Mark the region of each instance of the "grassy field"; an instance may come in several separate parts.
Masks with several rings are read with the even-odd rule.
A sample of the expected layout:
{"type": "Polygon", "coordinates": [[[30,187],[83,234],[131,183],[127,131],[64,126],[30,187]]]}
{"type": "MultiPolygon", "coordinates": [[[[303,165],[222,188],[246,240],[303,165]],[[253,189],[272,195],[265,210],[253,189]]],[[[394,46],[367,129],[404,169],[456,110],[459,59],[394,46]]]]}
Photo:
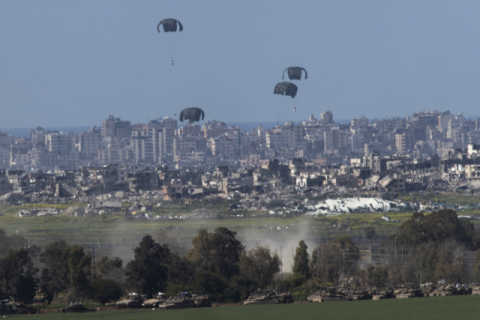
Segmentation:
{"type": "Polygon", "coordinates": [[[187,319],[204,320],[216,319],[241,320],[245,319],[254,320],[272,320],[287,319],[291,320],[298,319],[307,320],[311,319],[348,320],[354,319],[359,320],[388,320],[419,319],[423,320],[460,319],[475,319],[479,317],[480,311],[480,296],[455,296],[451,297],[443,297],[408,299],[395,299],[375,301],[365,301],[329,303],[302,303],[286,305],[226,306],[212,308],[177,310],[145,310],[107,311],[78,314],[54,314],[19,316],[15,316],[15,319],[30,319],[34,318],[43,319],[113,319],[117,320],[128,319],[142,319],[183,320],[187,319]]]}
{"type": "Polygon", "coordinates": [[[448,206],[455,204],[460,205],[476,204],[480,203],[480,196],[470,196],[462,194],[454,193],[444,193],[426,192],[422,194],[418,194],[400,193],[399,198],[404,202],[411,202],[416,200],[421,202],[430,201],[434,202],[443,203],[448,206]]]}
{"type": "MultiPolygon", "coordinates": [[[[79,217],[58,216],[48,217],[14,217],[20,209],[30,209],[30,205],[18,206],[0,205],[0,226],[9,234],[17,232],[27,238],[34,245],[42,246],[52,241],[63,239],[72,244],[111,248],[123,247],[134,248],[145,234],[156,235],[161,232],[167,233],[181,244],[188,245],[200,228],[214,229],[218,227],[227,227],[236,231],[241,238],[255,242],[259,239],[281,240],[288,238],[300,238],[314,242],[320,239],[330,239],[342,234],[357,239],[364,236],[364,229],[368,224],[375,227],[377,236],[384,237],[397,233],[399,226],[411,216],[412,212],[390,212],[386,214],[393,220],[388,223],[381,219],[384,213],[366,213],[344,214],[332,217],[294,216],[269,216],[258,212],[228,211],[228,201],[211,201],[211,202],[187,204],[180,202],[163,202],[162,206],[153,208],[156,214],[161,215],[182,216],[196,212],[207,212],[215,218],[203,219],[171,219],[153,220],[137,219],[129,220],[121,213],[79,217]],[[243,214],[243,217],[233,217],[238,214],[243,214]],[[257,237],[250,237],[253,233],[257,237]]],[[[414,195],[402,194],[398,196],[404,201],[424,201],[428,200],[441,202],[447,205],[456,204],[462,205],[480,202],[480,197],[451,194],[424,193],[414,195]]],[[[78,202],[68,204],[37,204],[38,208],[49,208],[64,209],[70,206],[84,206],[78,202]]],[[[480,209],[469,209],[458,213],[465,215],[480,215],[480,209]]],[[[474,220],[473,223],[480,223],[480,220],[474,220]]],[[[131,205],[124,203],[125,208],[131,205]]]]}

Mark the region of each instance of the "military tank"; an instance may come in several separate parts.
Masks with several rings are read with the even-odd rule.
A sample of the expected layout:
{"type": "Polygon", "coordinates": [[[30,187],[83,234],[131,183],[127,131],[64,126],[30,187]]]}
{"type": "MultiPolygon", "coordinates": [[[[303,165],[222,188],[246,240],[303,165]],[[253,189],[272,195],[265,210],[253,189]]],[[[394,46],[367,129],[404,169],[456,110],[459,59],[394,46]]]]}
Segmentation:
{"type": "Polygon", "coordinates": [[[376,290],[372,291],[372,300],[379,300],[396,298],[396,297],[393,290],[391,289],[387,289],[385,290],[376,290]]]}
{"type": "Polygon", "coordinates": [[[186,292],[184,292],[174,297],[170,297],[163,303],[157,306],[160,309],[180,309],[193,308],[210,307],[211,303],[210,299],[204,295],[199,295],[193,294],[186,292]]]}
{"type": "Polygon", "coordinates": [[[143,303],[143,307],[148,308],[158,308],[158,306],[166,302],[169,297],[165,294],[164,293],[160,293],[156,295],[155,298],[146,300],[143,303]]]}
{"type": "Polygon", "coordinates": [[[61,313],[66,313],[70,312],[77,313],[90,312],[95,311],[94,309],[90,309],[83,306],[85,305],[81,302],[71,302],[68,306],[64,308],[60,308],[58,311],[61,313]]]}
{"type": "Polygon", "coordinates": [[[456,294],[457,292],[457,290],[455,286],[451,285],[446,285],[436,288],[430,295],[430,297],[445,296],[451,296],[456,294]]]}
{"type": "Polygon", "coordinates": [[[6,300],[1,300],[0,303],[0,315],[24,314],[33,314],[37,313],[37,309],[32,307],[27,306],[24,304],[20,302],[13,302],[8,299],[6,300]]]}
{"type": "Polygon", "coordinates": [[[267,293],[261,292],[252,293],[244,303],[244,305],[266,304],[270,304],[293,303],[294,299],[289,292],[285,293],[279,293],[276,291],[272,291],[267,293]]]}
{"type": "Polygon", "coordinates": [[[470,288],[472,292],[470,293],[473,295],[480,295],[480,287],[479,285],[475,285],[470,288]]]}
{"type": "Polygon", "coordinates": [[[425,295],[424,290],[419,288],[402,288],[404,289],[399,289],[394,291],[394,293],[397,299],[410,298],[420,297],[424,297],[425,295]]]}
{"type": "Polygon", "coordinates": [[[372,297],[371,293],[365,290],[360,289],[356,289],[346,293],[353,301],[362,300],[371,300],[372,298],[372,297]]]}
{"type": "Polygon", "coordinates": [[[318,292],[311,296],[307,297],[307,300],[314,302],[331,302],[346,301],[350,301],[354,299],[348,294],[347,290],[338,289],[333,287],[329,287],[318,291],[318,292]]]}
{"type": "Polygon", "coordinates": [[[143,305],[143,303],[146,299],[146,297],[142,295],[139,295],[135,293],[130,293],[127,298],[128,299],[121,300],[116,303],[116,307],[119,309],[124,308],[141,308],[143,305]]]}

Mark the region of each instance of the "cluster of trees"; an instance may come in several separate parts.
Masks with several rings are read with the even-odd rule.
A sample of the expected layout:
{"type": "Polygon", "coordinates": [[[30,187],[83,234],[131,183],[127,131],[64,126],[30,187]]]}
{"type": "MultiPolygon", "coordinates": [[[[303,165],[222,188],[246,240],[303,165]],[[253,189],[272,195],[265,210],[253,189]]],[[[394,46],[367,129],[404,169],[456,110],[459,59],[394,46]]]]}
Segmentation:
{"type": "Polygon", "coordinates": [[[160,291],[172,295],[186,290],[200,294],[205,294],[215,301],[238,301],[247,297],[253,291],[259,288],[265,288],[271,285],[275,275],[280,271],[281,263],[280,259],[276,253],[272,253],[268,246],[259,246],[247,251],[236,237],[236,233],[226,228],[219,228],[212,232],[202,229],[192,241],[192,248],[183,256],[177,255],[170,250],[168,245],[157,244],[151,236],[145,236],[135,250],[135,257],[125,268],[128,287],[134,288],[150,297],[160,291]]]}
{"type": "MultiPolygon", "coordinates": [[[[0,261],[0,297],[28,303],[32,303],[37,292],[41,293],[46,303],[50,303],[59,293],[63,293],[68,301],[90,298],[101,303],[118,300],[125,291],[137,291],[152,297],[159,292],[166,292],[171,295],[186,291],[209,295],[215,301],[237,301],[246,298],[252,291],[270,286],[276,274],[280,271],[281,263],[280,258],[266,246],[258,246],[248,251],[236,237],[236,233],[226,228],[219,228],[212,232],[202,229],[192,241],[192,248],[184,255],[174,253],[167,244],[158,243],[153,237],[146,235],[134,250],[134,259],[123,266],[122,259],[103,257],[93,265],[91,256],[81,247],[76,245],[70,246],[64,241],[59,241],[48,244],[42,253],[38,250],[18,248],[5,246],[4,256],[0,261]]],[[[18,246],[25,245],[22,238],[15,236],[8,237],[0,231],[0,239],[4,236],[6,241],[20,240],[18,246]]]]}
{"type": "MultiPolygon", "coordinates": [[[[451,210],[441,210],[427,215],[416,213],[400,227],[400,234],[391,236],[388,240],[383,242],[380,253],[388,260],[384,268],[389,272],[384,272],[378,266],[379,273],[389,274],[383,277],[391,284],[414,282],[434,282],[444,279],[448,283],[463,283],[480,280],[480,229],[475,229],[473,223],[459,219],[455,211],[451,210]],[[472,274],[468,272],[468,263],[474,266],[472,274]],[[475,252],[474,257],[469,256],[469,252],[475,252]]],[[[377,271],[372,270],[373,275],[377,271]]]]}
{"type": "MultiPolygon", "coordinates": [[[[379,250],[370,252],[371,258],[377,262],[369,265],[364,269],[359,268],[360,250],[348,237],[337,237],[332,241],[314,248],[310,256],[305,243],[301,240],[295,254],[293,270],[294,274],[287,278],[284,283],[284,288],[300,295],[309,293],[319,285],[341,285],[346,283],[359,287],[383,287],[404,284],[434,282],[444,279],[446,283],[480,282],[480,229],[475,229],[471,222],[459,219],[455,211],[451,210],[441,210],[427,215],[416,213],[400,227],[400,233],[392,236],[380,244],[379,250]],[[469,272],[469,264],[473,267],[473,271],[469,272]],[[474,251],[473,257],[468,255],[474,251]]],[[[375,229],[367,226],[365,233],[367,239],[372,240],[375,235],[375,229]]]]}
{"type": "MultiPolygon", "coordinates": [[[[203,229],[193,238],[191,250],[180,252],[175,244],[162,233],[155,239],[147,234],[134,250],[134,258],[124,266],[121,259],[104,257],[93,263],[91,256],[80,246],[70,246],[64,241],[49,243],[42,252],[37,246],[28,248],[26,239],[16,235],[8,236],[0,229],[0,299],[7,298],[28,303],[33,302],[35,295],[40,292],[48,304],[61,292],[71,301],[88,297],[102,303],[119,299],[125,291],[137,291],[152,297],[159,292],[165,292],[170,295],[185,291],[208,295],[213,301],[237,301],[247,298],[250,293],[262,288],[274,288],[299,294],[309,294],[321,285],[335,285],[348,284],[361,287],[366,285],[380,287],[409,283],[434,282],[443,278],[447,283],[480,281],[480,230],[476,230],[471,222],[459,220],[455,212],[451,210],[443,210],[426,215],[416,213],[400,227],[400,233],[381,243],[380,248],[373,256],[379,262],[364,269],[359,268],[361,255],[358,246],[347,237],[338,237],[328,243],[313,248],[311,255],[305,242],[301,240],[294,254],[293,274],[284,279],[273,281],[283,266],[279,256],[267,246],[256,246],[248,251],[236,237],[236,233],[226,228],[219,228],[211,232],[203,229]],[[473,272],[467,272],[467,259],[471,259],[473,272]],[[476,253],[468,258],[464,253],[468,251],[476,253]]],[[[365,232],[369,238],[374,238],[375,230],[369,227],[365,232]]]]}
{"type": "MultiPolygon", "coordinates": [[[[320,286],[345,284],[348,279],[355,277],[359,271],[358,264],[360,257],[360,252],[358,247],[347,237],[337,237],[332,241],[323,245],[315,247],[312,252],[311,257],[308,253],[308,248],[304,240],[300,241],[294,256],[294,262],[292,270],[293,274],[286,278],[281,285],[281,289],[291,291],[296,296],[303,297],[313,292],[320,286]]],[[[358,280],[356,285],[359,285],[358,280]]]]}

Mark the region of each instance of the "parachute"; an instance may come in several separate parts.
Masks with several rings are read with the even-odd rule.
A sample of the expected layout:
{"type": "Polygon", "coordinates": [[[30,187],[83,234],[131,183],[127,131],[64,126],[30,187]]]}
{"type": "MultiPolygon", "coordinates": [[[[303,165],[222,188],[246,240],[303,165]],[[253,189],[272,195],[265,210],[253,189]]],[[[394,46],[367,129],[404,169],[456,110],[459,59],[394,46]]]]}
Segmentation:
{"type": "Polygon", "coordinates": [[[189,120],[189,123],[193,123],[195,121],[199,121],[204,119],[205,115],[204,111],[199,108],[193,107],[191,108],[187,108],[181,111],[179,119],[182,123],[185,120],[189,120]]]}
{"type": "Polygon", "coordinates": [[[286,96],[290,96],[293,98],[295,98],[296,94],[297,94],[298,88],[295,84],[288,82],[280,82],[279,84],[278,82],[274,89],[274,94],[284,95],[286,96]]]}
{"type": "Polygon", "coordinates": [[[177,30],[179,32],[183,31],[183,25],[178,20],[174,19],[164,19],[158,23],[157,27],[157,31],[162,34],[160,26],[164,27],[163,28],[163,34],[160,36],[170,56],[171,60],[171,65],[174,66],[174,59],[175,53],[178,43],[178,35],[176,34],[177,30]],[[170,35],[166,34],[168,33],[173,33],[170,35]]]}
{"type": "Polygon", "coordinates": [[[282,79],[284,79],[285,71],[286,73],[288,69],[288,76],[290,80],[301,80],[302,76],[302,69],[305,73],[305,78],[303,79],[307,79],[308,78],[308,74],[305,68],[299,67],[289,67],[284,70],[282,77],[282,79]]]}
{"type": "Polygon", "coordinates": [[[164,32],[176,32],[177,30],[177,25],[178,23],[178,28],[180,32],[183,31],[183,26],[178,20],[174,19],[165,19],[161,21],[160,21],[158,25],[157,24],[157,29],[159,33],[161,32],[160,29],[161,24],[163,27],[164,32]]]}

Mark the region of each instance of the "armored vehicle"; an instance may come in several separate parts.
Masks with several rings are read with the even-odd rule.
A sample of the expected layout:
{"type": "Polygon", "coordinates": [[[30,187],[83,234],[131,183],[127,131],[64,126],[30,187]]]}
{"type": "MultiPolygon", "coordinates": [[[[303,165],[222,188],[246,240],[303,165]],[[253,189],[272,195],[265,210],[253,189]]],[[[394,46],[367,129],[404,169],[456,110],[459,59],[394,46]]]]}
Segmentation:
{"type": "Polygon", "coordinates": [[[393,290],[392,289],[388,289],[386,290],[372,291],[372,300],[378,300],[395,298],[396,297],[393,290]]]}
{"type": "Polygon", "coordinates": [[[0,303],[0,315],[19,314],[32,314],[37,313],[37,309],[27,306],[20,302],[13,302],[7,299],[8,300],[1,300],[0,303]]]}
{"type": "Polygon", "coordinates": [[[75,313],[90,312],[95,310],[93,309],[89,309],[84,307],[83,303],[79,302],[72,302],[67,306],[69,307],[61,308],[58,311],[61,313],[73,312],[75,313]]]}
{"type": "Polygon", "coordinates": [[[402,288],[404,289],[399,289],[394,291],[396,298],[409,298],[420,297],[424,297],[424,290],[417,288],[402,288]]]}
{"type": "Polygon", "coordinates": [[[446,285],[436,288],[431,294],[430,292],[430,297],[443,296],[448,296],[455,295],[457,291],[456,287],[451,285],[446,285]]]}
{"type": "Polygon", "coordinates": [[[127,299],[121,300],[116,303],[117,308],[141,308],[143,305],[143,303],[146,299],[146,297],[142,295],[139,295],[135,293],[130,293],[127,299]]]}
{"type": "Polygon", "coordinates": [[[143,307],[148,308],[158,308],[158,306],[166,302],[168,298],[168,296],[164,295],[158,295],[160,296],[156,296],[155,299],[149,299],[143,302],[143,307]]]}
{"type": "Polygon", "coordinates": [[[166,301],[158,306],[159,309],[182,309],[191,308],[210,307],[211,303],[210,299],[206,296],[202,295],[191,294],[188,292],[184,292],[176,296],[166,299],[166,301]]]}
{"type": "Polygon", "coordinates": [[[244,303],[245,305],[262,304],[270,304],[289,303],[293,303],[294,299],[293,298],[289,292],[285,293],[279,293],[275,291],[273,291],[268,293],[258,292],[256,293],[252,293],[244,303]]]}

